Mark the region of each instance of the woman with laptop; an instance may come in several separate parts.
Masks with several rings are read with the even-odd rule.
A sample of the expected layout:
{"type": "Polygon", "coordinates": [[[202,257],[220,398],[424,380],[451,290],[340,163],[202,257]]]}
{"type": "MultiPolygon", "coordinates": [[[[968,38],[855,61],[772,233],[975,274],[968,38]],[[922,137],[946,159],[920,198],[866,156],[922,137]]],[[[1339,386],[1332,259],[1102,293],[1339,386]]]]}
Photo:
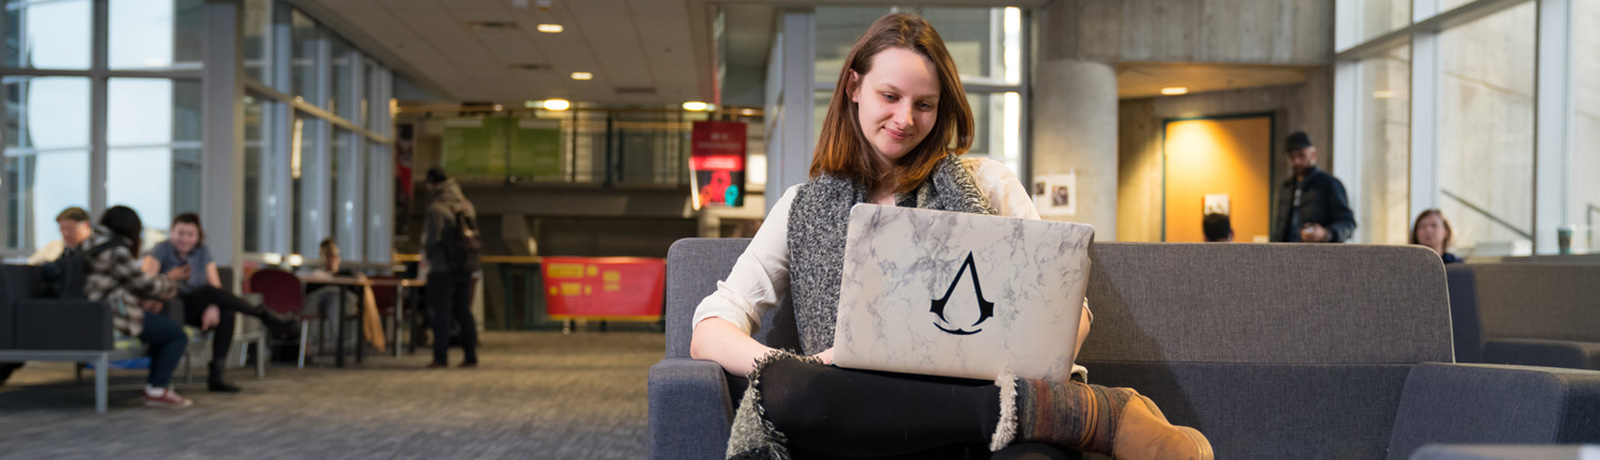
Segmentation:
{"type": "MultiPolygon", "coordinates": [[[[1212,459],[1211,446],[1197,430],[1170,425],[1151,401],[1130,389],[1000,376],[994,382],[831,367],[847,226],[852,206],[862,203],[1039,219],[1028,194],[1012,172],[994,160],[959,158],[973,143],[974,120],[952,59],[934,28],[920,17],[896,12],[878,19],[856,43],[845,60],[812,162],[810,182],[787,189],[730,274],[697,308],[690,355],[719,363],[729,373],[748,376],[751,384],[736,415],[728,450],[729,458],[790,458],[791,452],[808,456],[959,456],[975,444],[996,451],[1014,443],[1041,442],[1126,459],[1212,459]],[[787,298],[792,301],[804,356],[769,348],[751,338],[763,314],[787,298]]],[[[1085,306],[1078,328],[1078,347],[1087,335],[1090,316],[1085,306]]]]}

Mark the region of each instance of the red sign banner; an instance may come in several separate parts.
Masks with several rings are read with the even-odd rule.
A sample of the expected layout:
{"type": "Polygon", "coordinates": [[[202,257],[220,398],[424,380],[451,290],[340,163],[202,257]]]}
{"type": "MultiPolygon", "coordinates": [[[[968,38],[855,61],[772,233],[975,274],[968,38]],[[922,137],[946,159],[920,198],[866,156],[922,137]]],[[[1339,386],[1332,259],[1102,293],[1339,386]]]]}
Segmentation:
{"type": "Polygon", "coordinates": [[[723,206],[736,207],[744,205],[745,186],[746,127],[744,123],[735,122],[701,121],[693,123],[691,158],[691,166],[695,177],[694,197],[698,206],[723,206]]]}
{"type": "Polygon", "coordinates": [[[622,321],[658,321],[662,315],[665,263],[664,259],[623,257],[590,258],[582,257],[544,257],[541,264],[545,288],[546,310],[549,317],[556,320],[579,319],[622,321]]]}

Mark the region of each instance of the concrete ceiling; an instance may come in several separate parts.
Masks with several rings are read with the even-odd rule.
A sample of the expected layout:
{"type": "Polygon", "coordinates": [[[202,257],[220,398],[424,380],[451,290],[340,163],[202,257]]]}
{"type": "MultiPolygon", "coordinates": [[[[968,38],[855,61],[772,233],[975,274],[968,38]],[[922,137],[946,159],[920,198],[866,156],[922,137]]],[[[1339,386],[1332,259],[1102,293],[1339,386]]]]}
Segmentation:
{"type": "Polygon", "coordinates": [[[1119,99],[1125,99],[1161,96],[1160,89],[1167,87],[1186,87],[1190,93],[1268,86],[1298,84],[1303,82],[1307,73],[1316,67],[1212,64],[1130,63],[1119,63],[1116,68],[1119,99]]]}
{"type": "MultiPolygon", "coordinates": [[[[559,97],[582,103],[614,105],[675,105],[689,100],[714,101],[714,76],[718,58],[712,27],[717,8],[728,8],[726,54],[729,68],[763,69],[771,32],[771,15],[775,8],[812,6],[834,2],[811,0],[550,0],[546,11],[539,0],[289,0],[407,76],[442,102],[491,102],[516,106],[525,101],[559,97]],[[557,35],[538,32],[536,26],[543,23],[561,24],[565,30],[557,35]],[[571,72],[592,72],[593,81],[571,80],[571,72]],[[509,23],[512,27],[484,27],[483,22],[509,23]],[[535,69],[522,68],[529,65],[548,66],[535,69]]],[[[926,6],[1005,6],[1040,7],[1050,0],[922,0],[916,3],[926,6]]],[[[905,0],[851,0],[853,5],[902,5],[905,0]]]]}
{"type": "Polygon", "coordinates": [[[626,105],[676,104],[693,100],[711,101],[712,60],[706,8],[692,9],[689,0],[553,0],[548,10],[539,9],[539,0],[298,0],[296,4],[403,72],[445,101],[491,102],[517,106],[525,101],[559,97],[582,103],[626,105]],[[553,34],[538,32],[535,26],[546,23],[563,25],[564,32],[553,34]],[[572,72],[591,72],[594,79],[582,82],[569,78],[572,72]]]}

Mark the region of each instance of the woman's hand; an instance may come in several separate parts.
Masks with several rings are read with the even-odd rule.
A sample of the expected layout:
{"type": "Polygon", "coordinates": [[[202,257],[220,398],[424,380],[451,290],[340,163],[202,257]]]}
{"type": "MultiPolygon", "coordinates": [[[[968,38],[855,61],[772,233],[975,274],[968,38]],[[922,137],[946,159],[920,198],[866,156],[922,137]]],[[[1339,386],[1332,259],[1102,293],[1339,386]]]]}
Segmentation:
{"type": "Polygon", "coordinates": [[[187,265],[183,265],[169,270],[166,275],[170,280],[178,282],[185,281],[189,279],[191,275],[191,268],[187,265]]]}
{"type": "Polygon", "coordinates": [[[201,323],[201,330],[210,330],[216,327],[220,322],[220,310],[218,306],[214,305],[209,305],[202,314],[201,323]]]}
{"type": "Polygon", "coordinates": [[[164,303],[158,300],[146,299],[140,302],[141,308],[145,311],[152,314],[159,314],[164,307],[164,303]]]}
{"type": "Polygon", "coordinates": [[[830,348],[823,351],[813,356],[821,360],[824,364],[829,365],[833,365],[833,356],[834,348],[830,347],[830,348]]]}

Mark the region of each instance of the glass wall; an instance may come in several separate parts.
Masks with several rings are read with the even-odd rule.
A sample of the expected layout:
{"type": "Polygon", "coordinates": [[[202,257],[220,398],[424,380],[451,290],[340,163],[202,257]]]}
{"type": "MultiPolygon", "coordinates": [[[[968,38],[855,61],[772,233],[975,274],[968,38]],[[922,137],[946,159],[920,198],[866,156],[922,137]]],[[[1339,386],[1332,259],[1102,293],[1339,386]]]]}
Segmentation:
{"type": "Polygon", "coordinates": [[[368,185],[371,177],[393,177],[390,105],[392,76],[388,68],[306,13],[278,0],[245,0],[243,28],[247,119],[245,174],[247,191],[245,200],[246,252],[264,254],[300,254],[305,264],[315,263],[321,241],[332,238],[340,247],[342,259],[352,262],[385,262],[391,260],[391,238],[388,231],[367,231],[391,228],[392,181],[384,181],[382,187],[368,185]],[[261,119],[253,126],[252,115],[261,119]]]}
{"type": "Polygon", "coordinates": [[[5,92],[4,165],[3,190],[5,205],[4,247],[29,251],[61,237],[54,216],[67,207],[89,207],[90,121],[90,80],[82,77],[39,77],[5,76],[3,80],[5,92]]]}
{"type": "Polygon", "coordinates": [[[5,3],[5,56],[0,71],[6,93],[4,163],[5,173],[0,191],[5,208],[0,251],[10,255],[26,254],[60,236],[54,219],[65,207],[78,206],[95,213],[113,205],[128,205],[140,213],[152,243],[162,240],[173,214],[200,210],[203,165],[201,79],[205,7],[203,0],[119,0],[106,4],[104,36],[94,33],[95,2],[87,0],[13,0],[5,3]],[[92,52],[97,42],[107,49],[98,62],[92,52]],[[97,171],[104,171],[103,182],[95,183],[97,171]],[[103,135],[104,144],[96,145],[96,134],[103,135]]]}
{"type": "Polygon", "coordinates": [[[1360,128],[1360,172],[1354,181],[1360,189],[1359,202],[1351,204],[1357,213],[1358,231],[1364,234],[1364,242],[1384,244],[1405,244],[1409,241],[1410,211],[1409,206],[1410,154],[1410,45],[1402,45],[1375,57],[1365,59],[1360,62],[1362,90],[1359,95],[1362,124],[1360,128]]]}
{"type": "Polygon", "coordinates": [[[1351,140],[1339,154],[1356,156],[1343,173],[1357,178],[1358,242],[1399,244],[1408,241],[1410,226],[1422,208],[1440,208],[1454,228],[1453,252],[1469,257],[1559,253],[1561,234],[1571,234],[1569,249],[1577,253],[1595,252],[1595,225],[1600,222],[1600,183],[1589,179],[1590,171],[1600,171],[1600,78],[1600,60],[1589,58],[1600,53],[1600,0],[1555,0],[1508,2],[1372,0],[1339,0],[1340,29],[1357,31],[1358,43],[1348,43],[1337,53],[1336,99],[1336,137],[1351,140]],[[1381,47],[1359,42],[1400,30],[1410,41],[1381,47]],[[1540,24],[1542,7],[1556,8],[1546,16],[1559,22],[1540,24]],[[1446,12],[1461,20],[1444,22],[1428,19],[1446,12]],[[1541,80],[1558,68],[1566,76],[1541,80]],[[1409,20],[1417,8],[1424,8],[1419,21],[1409,20]],[[1565,55],[1540,55],[1564,48],[1565,55]]]}
{"type": "Polygon", "coordinates": [[[1527,253],[1532,250],[1534,154],[1534,107],[1536,3],[1529,2],[1439,33],[1439,78],[1438,157],[1440,208],[1451,220],[1456,246],[1490,249],[1496,252],[1527,253]]]}

